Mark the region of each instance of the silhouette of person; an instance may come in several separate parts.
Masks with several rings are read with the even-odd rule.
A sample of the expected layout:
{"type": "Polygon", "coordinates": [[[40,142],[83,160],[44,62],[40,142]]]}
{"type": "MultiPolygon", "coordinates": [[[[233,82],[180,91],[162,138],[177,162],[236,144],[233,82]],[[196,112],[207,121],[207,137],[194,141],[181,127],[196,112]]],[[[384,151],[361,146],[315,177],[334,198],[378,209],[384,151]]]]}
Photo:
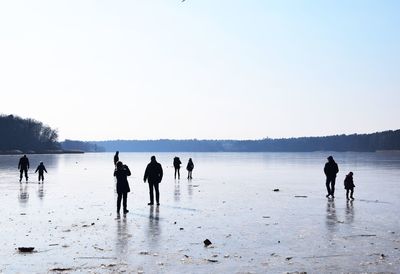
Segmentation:
{"type": "Polygon", "coordinates": [[[29,164],[29,160],[26,155],[23,155],[23,157],[21,157],[18,164],[18,168],[20,171],[20,178],[19,182],[21,182],[22,181],[23,173],[25,173],[26,182],[28,182],[28,174],[29,164]]]}
{"type": "Polygon", "coordinates": [[[346,196],[347,200],[354,200],[353,194],[355,185],[354,186],[353,176],[353,172],[348,172],[350,173],[346,175],[344,182],[344,187],[346,190],[346,196]],[[349,196],[349,191],[350,193],[350,199],[349,196]]]}
{"type": "Polygon", "coordinates": [[[326,186],[328,194],[326,195],[327,199],[330,195],[333,199],[334,197],[336,176],[339,171],[338,165],[337,164],[334,160],[332,156],[327,157],[328,161],[325,165],[324,168],[324,172],[326,176],[326,186]]]}
{"type": "Polygon", "coordinates": [[[173,161],[173,165],[175,170],[174,177],[176,180],[176,176],[178,173],[178,179],[180,179],[180,165],[182,164],[179,158],[180,157],[174,157],[173,161]]]}
{"type": "Polygon", "coordinates": [[[116,166],[118,161],[119,161],[119,151],[115,151],[117,152],[115,153],[113,161],[114,161],[114,165],[116,166]]]}
{"type": "Polygon", "coordinates": [[[194,169],[194,165],[192,160],[193,159],[189,158],[188,163],[186,168],[188,172],[188,177],[186,178],[191,179],[192,179],[192,170],[194,169]]]}
{"type": "Polygon", "coordinates": [[[44,179],[44,172],[48,173],[47,172],[47,171],[43,163],[44,162],[40,162],[40,163],[35,171],[35,173],[39,172],[38,175],[38,182],[40,185],[40,181],[41,179],[43,184],[44,179]]]}
{"type": "Polygon", "coordinates": [[[156,199],[157,205],[160,205],[159,200],[159,183],[161,182],[163,175],[163,170],[161,164],[156,161],[156,157],[155,156],[151,156],[151,162],[147,165],[143,179],[146,184],[146,180],[148,181],[149,187],[149,191],[150,201],[147,205],[152,205],[154,204],[154,200],[153,189],[153,187],[156,193],[156,199]]]}
{"type": "Polygon", "coordinates": [[[120,161],[119,160],[116,164],[116,170],[114,171],[114,175],[117,179],[116,188],[118,196],[117,201],[117,214],[121,213],[120,212],[121,204],[121,200],[123,200],[123,213],[125,214],[129,212],[129,210],[127,210],[127,196],[130,191],[129,183],[128,182],[127,177],[131,175],[131,171],[129,169],[127,165],[125,165],[120,161]]]}

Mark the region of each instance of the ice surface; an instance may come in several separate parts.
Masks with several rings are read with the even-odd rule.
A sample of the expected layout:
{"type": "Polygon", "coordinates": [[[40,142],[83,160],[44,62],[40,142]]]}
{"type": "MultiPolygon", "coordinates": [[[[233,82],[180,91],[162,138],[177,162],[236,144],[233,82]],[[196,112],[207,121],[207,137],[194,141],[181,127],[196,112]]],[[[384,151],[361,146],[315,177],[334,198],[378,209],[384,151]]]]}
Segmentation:
{"type": "Polygon", "coordinates": [[[323,166],[329,153],[155,153],[164,170],[164,179],[160,186],[161,203],[159,207],[148,207],[148,187],[142,180],[145,168],[152,153],[120,153],[120,159],[129,166],[133,174],[129,179],[132,192],[128,196],[128,214],[117,219],[115,185],[113,174],[113,153],[75,155],[28,155],[31,163],[29,183],[19,183],[18,156],[0,156],[0,231],[0,273],[53,273],[66,268],[65,273],[227,273],[280,273],[305,271],[309,273],[384,272],[400,273],[400,227],[399,223],[400,193],[400,153],[332,153],[341,168],[336,183],[336,196],[334,200],[326,198],[323,166]],[[354,202],[346,201],[343,180],[348,171],[353,171],[355,184],[354,202]],[[37,183],[37,174],[32,173],[41,160],[48,170],[43,185],[37,183]],[[174,180],[172,162],[175,155],[183,161],[180,180],[174,180]],[[190,156],[194,162],[193,180],[187,181],[185,167],[190,156]],[[36,247],[32,253],[20,253],[17,247],[36,247]],[[209,239],[213,244],[205,248],[204,239],[209,239]]]}

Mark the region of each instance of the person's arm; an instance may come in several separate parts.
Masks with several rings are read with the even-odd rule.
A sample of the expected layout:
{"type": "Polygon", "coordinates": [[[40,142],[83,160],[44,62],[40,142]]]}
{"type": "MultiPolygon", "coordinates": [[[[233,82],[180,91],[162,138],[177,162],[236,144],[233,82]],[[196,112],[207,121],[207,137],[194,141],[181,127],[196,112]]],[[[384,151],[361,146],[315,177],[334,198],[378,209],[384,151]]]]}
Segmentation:
{"type": "Polygon", "coordinates": [[[159,182],[161,182],[163,177],[163,170],[161,164],[159,164],[159,182]]]}
{"type": "Polygon", "coordinates": [[[30,166],[29,163],[29,159],[27,157],[27,168],[28,170],[30,166]]]}
{"type": "Polygon", "coordinates": [[[144,177],[143,176],[143,180],[145,183],[148,177],[148,167],[149,169],[148,165],[145,170],[144,177]]]}
{"type": "Polygon", "coordinates": [[[20,169],[21,165],[21,160],[20,158],[18,165],[18,169],[20,169]]]}
{"type": "Polygon", "coordinates": [[[35,171],[36,174],[39,168],[39,165],[35,171]]]}
{"type": "Polygon", "coordinates": [[[47,171],[45,167],[44,166],[44,170],[47,174],[47,171]]]}
{"type": "Polygon", "coordinates": [[[125,165],[126,172],[126,176],[131,176],[131,172],[128,166],[125,165]]]}

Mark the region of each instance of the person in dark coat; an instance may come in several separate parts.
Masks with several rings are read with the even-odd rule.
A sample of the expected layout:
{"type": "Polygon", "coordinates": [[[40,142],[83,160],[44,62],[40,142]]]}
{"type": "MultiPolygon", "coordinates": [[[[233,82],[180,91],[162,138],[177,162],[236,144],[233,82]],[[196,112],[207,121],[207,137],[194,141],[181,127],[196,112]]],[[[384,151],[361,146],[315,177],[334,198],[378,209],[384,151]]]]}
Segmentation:
{"type": "Polygon", "coordinates": [[[339,171],[338,165],[337,164],[334,160],[332,156],[327,157],[328,161],[325,165],[324,170],[324,172],[326,176],[326,186],[328,194],[326,195],[327,199],[330,195],[333,199],[334,197],[336,176],[339,171]]]}
{"type": "Polygon", "coordinates": [[[178,173],[178,179],[180,179],[180,167],[182,163],[181,162],[179,158],[180,157],[174,157],[173,161],[173,165],[175,170],[174,177],[176,180],[176,176],[178,173]]]}
{"type": "Polygon", "coordinates": [[[346,196],[347,200],[354,200],[353,195],[355,184],[354,186],[353,176],[353,172],[349,172],[348,176],[347,174],[344,181],[344,187],[346,190],[346,196]],[[349,191],[350,193],[350,199],[349,196],[349,191]]]}
{"type": "Polygon", "coordinates": [[[116,188],[118,196],[117,201],[117,213],[120,214],[121,200],[123,200],[123,213],[125,214],[129,212],[129,210],[127,210],[127,196],[130,191],[129,183],[128,182],[127,177],[131,175],[131,171],[129,169],[127,165],[125,165],[120,161],[118,161],[116,165],[116,170],[114,171],[114,175],[117,179],[116,188]]]}
{"type": "Polygon", "coordinates": [[[113,159],[115,167],[116,167],[116,165],[119,160],[119,151],[116,151],[115,156],[114,154],[114,159],[113,159]]]}
{"type": "Polygon", "coordinates": [[[146,180],[148,181],[149,187],[150,203],[149,201],[148,205],[152,205],[154,204],[154,200],[153,189],[153,187],[156,193],[156,199],[157,205],[160,205],[159,200],[160,195],[159,194],[159,183],[161,182],[163,175],[163,170],[161,164],[156,161],[156,157],[152,155],[151,160],[151,162],[147,165],[143,179],[146,184],[146,180]]]}
{"type": "Polygon", "coordinates": [[[40,162],[40,163],[35,171],[35,173],[39,172],[38,175],[38,182],[40,185],[40,181],[41,179],[43,184],[44,179],[44,172],[48,173],[47,172],[47,171],[43,163],[44,162],[40,162]]]}
{"type": "Polygon", "coordinates": [[[22,181],[23,173],[25,173],[26,182],[28,182],[28,174],[29,164],[29,160],[26,155],[23,155],[23,157],[21,157],[18,164],[18,168],[20,171],[20,178],[19,182],[21,182],[22,181]]]}
{"type": "Polygon", "coordinates": [[[188,177],[186,178],[191,179],[192,179],[192,170],[194,169],[194,165],[192,160],[190,157],[186,168],[188,172],[188,177]]]}

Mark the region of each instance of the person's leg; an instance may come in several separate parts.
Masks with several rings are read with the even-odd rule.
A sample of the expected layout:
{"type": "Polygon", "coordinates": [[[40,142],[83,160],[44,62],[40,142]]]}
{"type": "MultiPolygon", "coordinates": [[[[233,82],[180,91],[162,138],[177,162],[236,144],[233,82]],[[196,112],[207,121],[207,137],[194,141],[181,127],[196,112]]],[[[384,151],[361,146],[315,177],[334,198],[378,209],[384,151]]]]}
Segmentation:
{"type": "Polygon", "coordinates": [[[188,172],[190,173],[190,179],[192,179],[192,171],[188,172]]]}
{"type": "Polygon", "coordinates": [[[22,181],[23,175],[23,169],[20,169],[20,183],[22,181]]]}
{"type": "Polygon", "coordinates": [[[336,178],[332,178],[331,181],[331,194],[332,198],[334,198],[335,186],[335,182],[336,178]]]}
{"type": "Polygon", "coordinates": [[[148,186],[149,184],[149,189],[150,203],[149,203],[150,205],[154,204],[154,200],[153,187],[153,183],[150,183],[149,181],[148,186]]]}
{"type": "Polygon", "coordinates": [[[328,195],[327,193],[326,197],[328,197],[330,194],[331,196],[330,183],[330,178],[326,178],[326,186],[328,195]]]}
{"type": "Polygon", "coordinates": [[[346,199],[349,200],[349,189],[346,189],[346,199]]]}
{"type": "Polygon", "coordinates": [[[174,170],[174,179],[176,179],[177,169],[178,168],[174,168],[175,172],[174,170]]]}
{"type": "Polygon", "coordinates": [[[159,183],[155,183],[154,186],[156,194],[156,200],[158,206],[159,204],[159,200],[160,202],[159,197],[160,197],[159,192],[159,183]]]}
{"type": "Polygon", "coordinates": [[[126,192],[124,193],[123,194],[123,209],[124,213],[128,213],[129,211],[127,209],[127,197],[128,193],[126,192]]]}
{"type": "Polygon", "coordinates": [[[26,169],[24,170],[26,181],[28,181],[28,170],[26,169]]]}
{"type": "Polygon", "coordinates": [[[180,168],[177,169],[178,175],[178,179],[180,179],[180,168]]]}
{"type": "Polygon", "coordinates": [[[353,196],[354,188],[351,188],[350,191],[350,198],[353,199],[355,198],[353,196]]]}
{"type": "Polygon", "coordinates": [[[122,197],[122,193],[118,193],[117,202],[117,211],[118,215],[120,213],[121,201],[122,197]]]}

